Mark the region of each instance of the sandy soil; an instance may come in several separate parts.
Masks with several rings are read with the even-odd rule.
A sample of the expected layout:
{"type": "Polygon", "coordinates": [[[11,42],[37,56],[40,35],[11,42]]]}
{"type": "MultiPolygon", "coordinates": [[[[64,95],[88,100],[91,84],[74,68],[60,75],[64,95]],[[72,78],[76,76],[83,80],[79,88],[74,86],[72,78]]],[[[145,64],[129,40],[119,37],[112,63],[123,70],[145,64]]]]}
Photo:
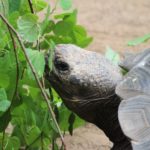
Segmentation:
{"type": "Polygon", "coordinates": [[[149,46],[150,42],[146,44],[142,44],[139,46],[133,48],[127,46],[127,42],[137,37],[142,36],[149,33],[150,31],[149,27],[150,21],[150,15],[149,11],[150,7],[150,0],[81,0],[74,0],[75,7],[78,9],[79,19],[78,17],[79,22],[87,28],[89,34],[93,36],[94,40],[89,49],[96,51],[105,51],[107,45],[118,51],[122,51],[130,49],[133,50],[139,50],[149,46]]]}
{"type": "MultiPolygon", "coordinates": [[[[127,51],[125,50],[132,51],[138,51],[145,48],[149,47],[150,42],[134,47],[128,47],[127,42],[137,37],[142,36],[150,32],[150,12],[149,14],[150,6],[150,0],[74,0],[75,7],[78,9],[79,17],[79,23],[83,25],[87,28],[89,35],[93,36],[95,41],[91,44],[88,49],[100,52],[104,52],[107,46],[109,46],[115,50],[122,52],[127,51]]],[[[67,144],[67,150],[109,150],[111,145],[112,145],[103,133],[103,132],[98,129],[94,126],[88,124],[88,125],[75,130],[73,136],[68,135],[64,138],[67,144]]]]}

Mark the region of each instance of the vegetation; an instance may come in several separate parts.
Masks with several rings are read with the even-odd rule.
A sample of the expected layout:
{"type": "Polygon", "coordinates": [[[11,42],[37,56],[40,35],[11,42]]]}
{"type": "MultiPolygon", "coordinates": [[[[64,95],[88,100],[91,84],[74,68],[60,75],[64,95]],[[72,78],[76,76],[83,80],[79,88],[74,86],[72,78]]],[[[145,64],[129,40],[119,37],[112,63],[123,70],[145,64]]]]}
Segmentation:
{"type": "Polygon", "coordinates": [[[84,122],[66,108],[57,94],[50,86],[44,78],[45,59],[44,58],[46,53],[50,54],[49,65],[50,69],[52,69],[52,61],[55,44],[62,43],[72,43],[85,48],[92,40],[92,38],[87,36],[86,31],[83,26],[77,24],[77,10],[72,10],[72,0],[56,0],[56,1],[53,7],[49,4],[53,1],[47,2],[44,0],[0,0],[0,74],[0,149],[11,150],[26,149],[35,150],[39,149],[44,150],[50,149],[54,150],[61,149],[65,149],[65,144],[63,140],[63,136],[67,130],[72,134],[74,128],[84,124],[84,122]],[[57,146],[56,139],[61,136],[62,146],[57,146]],[[63,13],[57,14],[56,16],[57,9],[61,6],[63,13]],[[43,18],[39,19],[39,13],[44,11],[45,15],[43,18]],[[11,125],[11,129],[7,129],[11,125]]]}

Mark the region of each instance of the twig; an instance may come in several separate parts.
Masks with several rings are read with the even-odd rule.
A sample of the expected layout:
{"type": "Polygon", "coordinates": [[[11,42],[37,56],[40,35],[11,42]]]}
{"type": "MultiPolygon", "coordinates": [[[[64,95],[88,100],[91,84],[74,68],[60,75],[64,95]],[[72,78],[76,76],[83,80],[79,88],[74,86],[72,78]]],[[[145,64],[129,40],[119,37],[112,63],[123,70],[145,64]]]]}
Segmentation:
{"type": "Polygon", "coordinates": [[[18,86],[19,80],[19,62],[17,54],[16,45],[15,40],[12,34],[12,32],[9,27],[8,25],[7,25],[9,32],[10,36],[12,40],[14,53],[16,61],[16,81],[14,93],[12,99],[11,105],[12,105],[15,97],[17,93],[18,86]]]}
{"type": "Polygon", "coordinates": [[[50,13],[51,16],[55,11],[57,7],[59,0],[56,0],[55,6],[54,7],[50,13]]]}
{"type": "Polygon", "coordinates": [[[28,0],[29,6],[32,13],[34,14],[34,9],[33,8],[32,1],[30,0],[28,0]]]}
{"type": "Polygon", "coordinates": [[[62,142],[64,146],[64,149],[66,150],[66,147],[63,136],[56,120],[55,115],[49,102],[49,100],[45,91],[42,87],[40,80],[39,80],[35,70],[26,52],[26,49],[22,41],[20,36],[19,35],[13,27],[13,25],[12,27],[10,23],[9,25],[9,23],[6,19],[1,13],[0,16],[3,21],[11,30],[16,36],[16,38],[17,38],[22,50],[27,61],[36,80],[39,87],[43,96],[45,101],[46,101],[49,111],[56,126],[62,142]]]}

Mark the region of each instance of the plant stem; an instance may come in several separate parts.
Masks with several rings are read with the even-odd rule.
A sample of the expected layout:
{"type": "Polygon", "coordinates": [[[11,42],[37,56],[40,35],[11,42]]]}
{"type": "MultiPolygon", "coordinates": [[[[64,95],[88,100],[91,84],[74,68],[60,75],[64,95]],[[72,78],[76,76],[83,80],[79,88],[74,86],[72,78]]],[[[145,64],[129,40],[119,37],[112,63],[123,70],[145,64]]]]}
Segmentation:
{"type": "Polygon", "coordinates": [[[12,34],[12,32],[9,27],[8,25],[7,25],[11,39],[12,39],[13,47],[14,52],[16,61],[16,81],[14,93],[12,99],[11,105],[12,105],[14,100],[17,93],[18,86],[19,80],[19,62],[17,54],[16,45],[15,40],[12,34]]]}
{"type": "Polygon", "coordinates": [[[32,14],[33,13],[34,15],[34,9],[33,8],[32,1],[30,0],[28,0],[29,6],[32,14]]]}
{"type": "Polygon", "coordinates": [[[11,30],[16,36],[16,38],[17,38],[22,50],[27,61],[34,76],[40,89],[45,101],[46,101],[51,117],[52,115],[52,120],[53,120],[56,126],[62,142],[64,146],[64,149],[66,150],[66,147],[63,136],[60,129],[55,117],[55,115],[49,102],[49,98],[48,98],[46,93],[45,90],[46,89],[43,89],[42,85],[39,79],[33,66],[26,52],[26,49],[23,43],[21,38],[14,28],[12,27],[14,26],[11,26],[5,17],[0,13],[0,16],[2,20],[11,30]]]}
{"type": "Polygon", "coordinates": [[[51,12],[50,13],[51,16],[55,11],[57,7],[59,0],[56,0],[55,5],[51,12]]]}

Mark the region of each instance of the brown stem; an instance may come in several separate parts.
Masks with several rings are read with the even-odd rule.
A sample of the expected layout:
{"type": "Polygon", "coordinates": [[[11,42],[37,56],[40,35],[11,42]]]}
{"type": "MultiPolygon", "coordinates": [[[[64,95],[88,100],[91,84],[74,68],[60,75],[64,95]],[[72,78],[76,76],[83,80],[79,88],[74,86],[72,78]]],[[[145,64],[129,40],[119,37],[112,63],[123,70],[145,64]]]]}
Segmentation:
{"type": "Polygon", "coordinates": [[[52,15],[55,11],[57,7],[59,0],[56,0],[56,2],[54,8],[51,10],[50,15],[52,15]]]}
{"type": "Polygon", "coordinates": [[[16,36],[16,38],[17,38],[22,50],[27,61],[34,76],[40,89],[45,101],[46,101],[49,111],[56,126],[60,136],[62,142],[64,146],[64,149],[66,150],[66,147],[63,136],[60,129],[55,117],[55,115],[49,102],[49,100],[45,91],[45,88],[44,90],[39,79],[33,66],[26,52],[26,49],[23,43],[21,38],[14,28],[12,27],[14,26],[11,26],[5,17],[0,13],[0,16],[3,21],[11,30],[16,36]]]}
{"type": "Polygon", "coordinates": [[[32,1],[30,0],[28,0],[29,6],[32,14],[33,13],[34,15],[34,9],[33,8],[32,1]]]}

